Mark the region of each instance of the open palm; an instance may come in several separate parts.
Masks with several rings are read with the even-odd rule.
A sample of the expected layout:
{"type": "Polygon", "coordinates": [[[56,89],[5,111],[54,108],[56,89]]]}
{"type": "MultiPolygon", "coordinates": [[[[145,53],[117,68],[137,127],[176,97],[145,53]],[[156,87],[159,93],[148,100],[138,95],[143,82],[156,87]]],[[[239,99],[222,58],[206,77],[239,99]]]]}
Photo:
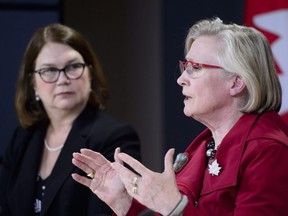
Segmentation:
{"type": "Polygon", "coordinates": [[[92,151],[88,149],[82,149],[80,153],[74,153],[73,156],[72,163],[76,166],[82,170],[87,173],[94,172],[94,177],[93,179],[74,173],[72,174],[72,178],[76,181],[86,186],[91,189],[94,194],[95,194],[108,205],[114,210],[118,208],[122,205],[129,207],[131,203],[132,198],[127,194],[125,187],[116,171],[111,167],[110,162],[103,156],[100,153],[92,151]]]}

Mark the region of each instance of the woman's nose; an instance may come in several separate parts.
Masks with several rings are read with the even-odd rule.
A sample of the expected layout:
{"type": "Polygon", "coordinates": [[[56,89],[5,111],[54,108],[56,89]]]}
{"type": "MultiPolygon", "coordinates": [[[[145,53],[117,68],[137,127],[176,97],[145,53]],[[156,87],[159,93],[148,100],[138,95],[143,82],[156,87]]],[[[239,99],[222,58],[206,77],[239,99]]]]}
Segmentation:
{"type": "Polygon", "coordinates": [[[62,82],[66,83],[70,83],[70,79],[69,79],[64,71],[60,71],[59,77],[57,81],[57,83],[64,83],[62,82]]]}
{"type": "Polygon", "coordinates": [[[188,83],[188,81],[186,77],[185,78],[185,73],[184,73],[180,74],[180,75],[177,79],[177,84],[181,86],[187,85],[188,83]]]}

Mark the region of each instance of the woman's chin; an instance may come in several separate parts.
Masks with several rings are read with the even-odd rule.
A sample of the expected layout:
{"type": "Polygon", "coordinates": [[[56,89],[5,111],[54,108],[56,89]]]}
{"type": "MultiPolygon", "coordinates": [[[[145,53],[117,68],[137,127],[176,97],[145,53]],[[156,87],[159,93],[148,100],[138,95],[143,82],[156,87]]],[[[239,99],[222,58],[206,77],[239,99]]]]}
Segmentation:
{"type": "Polygon", "coordinates": [[[188,117],[192,117],[193,113],[192,114],[191,110],[189,110],[185,108],[184,107],[183,113],[184,111],[184,115],[188,117]]]}

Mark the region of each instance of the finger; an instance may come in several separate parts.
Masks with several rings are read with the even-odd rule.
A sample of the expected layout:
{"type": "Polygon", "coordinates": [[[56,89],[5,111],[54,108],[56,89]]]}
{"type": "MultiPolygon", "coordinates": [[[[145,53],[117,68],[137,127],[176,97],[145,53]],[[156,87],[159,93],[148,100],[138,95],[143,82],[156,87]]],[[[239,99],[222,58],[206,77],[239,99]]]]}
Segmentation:
{"type": "Polygon", "coordinates": [[[80,169],[86,173],[89,173],[93,171],[93,169],[92,169],[86,164],[75,158],[72,158],[72,164],[73,164],[80,169]]]}
{"type": "Polygon", "coordinates": [[[81,153],[90,157],[94,157],[92,156],[96,154],[95,153],[97,154],[97,152],[90,149],[84,148],[80,149],[80,151],[81,153]]]}
{"type": "Polygon", "coordinates": [[[93,162],[93,159],[92,158],[87,156],[81,153],[75,152],[72,154],[72,155],[74,159],[75,159],[79,161],[84,164],[88,165],[88,164],[93,162]]]}
{"type": "Polygon", "coordinates": [[[94,150],[87,149],[83,148],[85,149],[81,149],[80,151],[82,155],[87,156],[85,157],[90,159],[90,161],[91,161],[97,165],[100,166],[106,163],[110,163],[111,162],[107,160],[103,155],[98,152],[92,151],[94,150]]]}
{"type": "Polygon", "coordinates": [[[127,164],[138,173],[142,176],[143,175],[148,172],[150,172],[150,170],[145,167],[145,166],[135,159],[127,154],[123,153],[119,153],[118,155],[119,159],[123,161],[123,162],[127,164]]]}
{"type": "Polygon", "coordinates": [[[114,158],[115,162],[122,164],[123,164],[122,160],[119,159],[118,155],[120,152],[121,151],[119,147],[118,146],[115,150],[114,154],[114,158]]]}
{"type": "MultiPolygon", "coordinates": [[[[102,161],[103,165],[99,163],[99,159],[96,158],[95,160],[92,158],[81,153],[73,153],[73,156],[72,163],[79,168],[88,174],[96,173],[94,172],[99,169],[99,167],[103,166],[105,164],[102,161]]],[[[94,154],[98,156],[101,154],[94,154]]],[[[107,162],[106,164],[108,164],[107,162]]]]}
{"type": "Polygon", "coordinates": [[[81,149],[80,152],[82,153],[73,153],[73,157],[85,164],[87,165],[94,170],[96,170],[99,166],[103,166],[103,165],[111,163],[106,158],[99,153],[91,150],[89,149],[81,149]]]}
{"type": "Polygon", "coordinates": [[[164,172],[171,173],[175,174],[174,173],[173,164],[173,158],[175,151],[174,147],[173,149],[169,149],[165,156],[164,163],[164,172]]]}
{"type": "Polygon", "coordinates": [[[117,172],[121,179],[121,180],[124,184],[126,188],[130,186],[128,185],[135,184],[134,180],[135,176],[139,176],[137,175],[132,171],[128,169],[124,166],[123,165],[116,162],[112,163],[111,162],[111,167],[117,172]]]}
{"type": "Polygon", "coordinates": [[[74,173],[71,175],[74,180],[79,183],[89,188],[92,180],[83,176],[80,175],[76,173],[74,173]]]}
{"type": "Polygon", "coordinates": [[[93,159],[81,153],[76,152],[75,151],[72,155],[74,159],[75,159],[79,161],[84,164],[88,165],[93,163],[93,159]]]}
{"type": "Polygon", "coordinates": [[[137,197],[139,193],[139,182],[141,182],[141,178],[140,176],[124,166],[116,162],[111,164],[112,168],[116,171],[125,187],[126,190],[131,197],[137,197]]]}

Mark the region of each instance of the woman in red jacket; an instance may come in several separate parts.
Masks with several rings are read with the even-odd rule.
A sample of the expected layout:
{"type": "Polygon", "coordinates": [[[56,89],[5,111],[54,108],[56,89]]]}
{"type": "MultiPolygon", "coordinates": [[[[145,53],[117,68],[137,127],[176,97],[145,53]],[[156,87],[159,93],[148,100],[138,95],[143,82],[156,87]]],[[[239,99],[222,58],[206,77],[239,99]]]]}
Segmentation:
{"type": "Polygon", "coordinates": [[[255,29],[234,24],[223,24],[219,18],[200,21],[191,27],[186,40],[186,61],[180,61],[180,68],[181,74],[177,81],[182,88],[182,92],[184,96],[184,114],[204,124],[207,128],[188,147],[184,153],[177,156],[176,160],[172,166],[174,149],[169,150],[165,157],[165,169],[163,173],[156,173],[144,167],[141,163],[117,149],[114,156],[116,163],[111,163],[98,153],[83,148],[80,153],[74,153],[73,163],[87,173],[93,172],[94,178],[90,179],[76,174],[72,175],[75,180],[88,187],[111,207],[117,215],[136,215],[146,208],[150,209],[163,215],[220,216],[255,216],[272,215],[283,216],[288,214],[288,167],[286,163],[288,156],[288,126],[283,122],[278,114],[281,106],[282,91],[273,60],[271,49],[267,40],[260,32],[255,29]],[[128,163],[136,172],[126,169],[121,163],[128,163]]]}

